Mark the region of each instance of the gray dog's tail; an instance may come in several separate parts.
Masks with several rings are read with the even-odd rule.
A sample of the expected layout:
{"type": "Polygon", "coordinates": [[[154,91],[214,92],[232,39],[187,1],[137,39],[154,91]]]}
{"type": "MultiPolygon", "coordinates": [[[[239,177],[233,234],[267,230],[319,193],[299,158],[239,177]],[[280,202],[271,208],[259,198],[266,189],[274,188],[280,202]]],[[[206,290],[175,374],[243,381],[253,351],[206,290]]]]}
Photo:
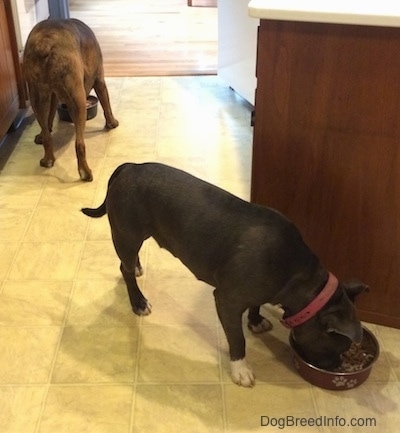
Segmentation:
{"type": "Polygon", "coordinates": [[[98,218],[104,216],[106,213],[106,203],[105,201],[97,208],[82,208],[81,210],[84,214],[93,218],[98,218]]]}
{"type": "MultiPolygon", "coordinates": [[[[103,216],[107,213],[106,206],[107,194],[106,197],[103,203],[97,208],[82,208],[81,210],[84,214],[93,218],[98,218],[103,216]]],[[[126,165],[130,163],[126,163],[121,165],[114,171],[109,180],[108,183],[107,193],[111,185],[114,180],[126,165]]]]}

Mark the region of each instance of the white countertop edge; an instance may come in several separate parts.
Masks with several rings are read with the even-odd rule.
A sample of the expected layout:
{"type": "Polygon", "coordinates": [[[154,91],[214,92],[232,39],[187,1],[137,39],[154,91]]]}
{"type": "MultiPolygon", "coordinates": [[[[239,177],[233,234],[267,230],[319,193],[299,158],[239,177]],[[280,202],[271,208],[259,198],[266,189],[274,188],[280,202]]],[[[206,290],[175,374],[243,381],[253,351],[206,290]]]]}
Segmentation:
{"type": "Polygon", "coordinates": [[[388,27],[400,27],[400,16],[396,15],[382,14],[367,14],[344,12],[319,11],[287,9],[282,9],[264,6],[260,7],[261,0],[258,0],[249,2],[248,12],[250,17],[261,19],[275,20],[292,21],[339,24],[360,25],[364,25],[388,27]]]}

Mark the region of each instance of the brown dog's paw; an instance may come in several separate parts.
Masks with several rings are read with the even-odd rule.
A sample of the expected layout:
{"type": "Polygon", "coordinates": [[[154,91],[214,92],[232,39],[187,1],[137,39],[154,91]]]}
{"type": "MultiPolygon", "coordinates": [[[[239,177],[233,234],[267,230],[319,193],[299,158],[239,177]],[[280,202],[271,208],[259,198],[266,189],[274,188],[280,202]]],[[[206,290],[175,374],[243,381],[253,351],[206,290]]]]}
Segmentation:
{"type": "Polygon", "coordinates": [[[43,144],[43,139],[42,134],[37,134],[34,139],[34,143],[37,144],[43,144]]]}
{"type": "Polygon", "coordinates": [[[86,171],[82,169],[80,169],[79,172],[80,177],[82,181],[89,182],[93,181],[93,176],[91,171],[86,171]]]}
{"type": "Polygon", "coordinates": [[[105,127],[107,129],[113,129],[117,127],[118,127],[119,123],[118,120],[114,119],[110,122],[106,122],[105,127]]]}
{"type": "Polygon", "coordinates": [[[40,160],[40,166],[47,168],[50,168],[54,166],[54,160],[49,159],[49,160],[43,158],[43,159],[40,160]]]}

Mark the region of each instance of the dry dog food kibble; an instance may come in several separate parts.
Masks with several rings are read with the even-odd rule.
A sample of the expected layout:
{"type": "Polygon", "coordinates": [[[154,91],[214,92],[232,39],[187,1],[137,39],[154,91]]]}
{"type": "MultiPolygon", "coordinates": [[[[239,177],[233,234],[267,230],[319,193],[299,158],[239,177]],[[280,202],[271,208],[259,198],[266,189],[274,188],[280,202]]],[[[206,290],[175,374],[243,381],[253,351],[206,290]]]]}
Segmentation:
{"type": "Polygon", "coordinates": [[[361,370],[368,366],[373,360],[374,356],[368,349],[368,347],[363,346],[360,344],[352,343],[349,349],[341,355],[341,365],[333,371],[344,373],[349,373],[361,370]]]}

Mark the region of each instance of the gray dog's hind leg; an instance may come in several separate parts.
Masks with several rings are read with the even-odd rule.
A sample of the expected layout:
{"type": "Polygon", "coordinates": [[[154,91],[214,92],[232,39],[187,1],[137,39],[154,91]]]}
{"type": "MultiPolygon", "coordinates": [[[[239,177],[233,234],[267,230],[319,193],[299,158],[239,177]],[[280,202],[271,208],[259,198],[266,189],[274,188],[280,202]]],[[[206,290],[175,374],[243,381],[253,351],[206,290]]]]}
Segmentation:
{"type": "Polygon", "coordinates": [[[136,315],[147,315],[151,313],[151,305],[143,295],[137,284],[136,277],[136,272],[137,268],[135,265],[134,269],[126,270],[123,263],[121,263],[120,269],[127,287],[129,297],[132,308],[136,315]]]}
{"type": "Polygon", "coordinates": [[[135,276],[138,277],[142,276],[144,272],[143,273],[143,268],[140,262],[139,256],[138,254],[135,270],[135,276]]]}
{"type": "Polygon", "coordinates": [[[113,240],[116,251],[121,261],[120,269],[126,285],[131,305],[134,312],[138,315],[147,315],[151,313],[151,306],[150,304],[143,295],[137,284],[136,276],[141,275],[143,272],[138,255],[139,250],[143,242],[136,239],[128,238],[121,236],[117,239],[113,231],[113,240]]]}

